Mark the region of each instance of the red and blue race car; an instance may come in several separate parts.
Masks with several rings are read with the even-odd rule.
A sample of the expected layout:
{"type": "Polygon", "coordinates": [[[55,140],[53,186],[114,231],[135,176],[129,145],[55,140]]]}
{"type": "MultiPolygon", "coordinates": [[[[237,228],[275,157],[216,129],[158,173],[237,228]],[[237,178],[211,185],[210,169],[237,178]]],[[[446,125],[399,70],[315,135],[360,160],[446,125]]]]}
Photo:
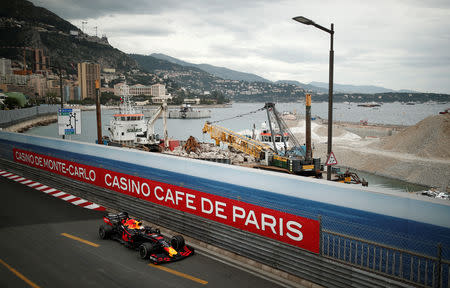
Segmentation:
{"type": "Polygon", "coordinates": [[[99,226],[99,235],[101,239],[111,239],[116,240],[128,247],[139,251],[139,254],[142,259],[149,259],[152,263],[157,264],[176,261],[183,259],[194,254],[194,249],[186,245],[184,239],[181,235],[177,235],[169,239],[160,234],[160,230],[144,226],[141,221],[129,217],[127,212],[123,212],[116,214],[109,214],[103,217],[104,223],[99,226]]]}

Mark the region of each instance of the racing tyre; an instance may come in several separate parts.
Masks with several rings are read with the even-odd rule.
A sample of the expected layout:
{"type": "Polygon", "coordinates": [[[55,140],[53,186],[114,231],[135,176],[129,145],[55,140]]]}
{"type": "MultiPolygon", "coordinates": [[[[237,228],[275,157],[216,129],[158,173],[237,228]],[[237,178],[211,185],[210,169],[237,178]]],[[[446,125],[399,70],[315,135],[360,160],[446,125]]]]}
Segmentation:
{"type": "Polygon", "coordinates": [[[175,250],[179,250],[183,249],[185,245],[185,241],[182,235],[176,235],[172,237],[171,241],[171,245],[175,250]]]}
{"type": "Polygon", "coordinates": [[[144,243],[139,246],[139,254],[142,259],[148,259],[152,253],[153,249],[154,249],[153,244],[146,242],[148,243],[144,243]]]}
{"type": "Polygon", "coordinates": [[[102,224],[99,228],[99,235],[100,239],[109,239],[111,235],[112,231],[112,227],[111,226],[102,224]]]}

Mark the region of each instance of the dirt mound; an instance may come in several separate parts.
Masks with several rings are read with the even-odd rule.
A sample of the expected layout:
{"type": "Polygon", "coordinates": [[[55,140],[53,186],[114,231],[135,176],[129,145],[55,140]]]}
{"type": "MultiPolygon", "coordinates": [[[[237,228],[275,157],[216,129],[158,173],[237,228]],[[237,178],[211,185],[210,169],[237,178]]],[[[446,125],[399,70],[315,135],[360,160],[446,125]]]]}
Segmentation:
{"type": "Polygon", "coordinates": [[[431,116],[421,121],[414,126],[409,127],[396,135],[388,137],[382,142],[381,147],[382,149],[405,153],[414,154],[421,157],[441,158],[450,159],[450,114],[441,115],[431,116]]]}

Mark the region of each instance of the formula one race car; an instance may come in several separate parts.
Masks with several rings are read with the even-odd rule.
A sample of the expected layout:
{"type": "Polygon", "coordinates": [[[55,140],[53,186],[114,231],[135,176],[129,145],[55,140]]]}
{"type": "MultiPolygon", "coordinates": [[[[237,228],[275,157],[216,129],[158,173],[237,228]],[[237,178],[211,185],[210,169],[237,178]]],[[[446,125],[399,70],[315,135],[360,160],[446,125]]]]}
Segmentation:
{"type": "Polygon", "coordinates": [[[122,212],[117,214],[109,214],[103,218],[104,222],[99,228],[99,235],[101,239],[111,239],[116,240],[128,247],[139,251],[139,254],[142,259],[149,259],[155,264],[177,261],[194,254],[194,249],[185,245],[184,238],[180,235],[173,236],[170,240],[161,235],[159,229],[154,229],[150,227],[143,226],[141,221],[128,217],[128,212],[122,212]]]}

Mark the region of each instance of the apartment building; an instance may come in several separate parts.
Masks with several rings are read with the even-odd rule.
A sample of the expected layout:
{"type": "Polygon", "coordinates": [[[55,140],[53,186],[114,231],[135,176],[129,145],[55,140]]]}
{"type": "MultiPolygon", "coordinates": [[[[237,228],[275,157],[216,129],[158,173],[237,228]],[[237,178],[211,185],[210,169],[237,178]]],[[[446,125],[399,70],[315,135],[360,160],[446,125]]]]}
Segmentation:
{"type": "Polygon", "coordinates": [[[95,99],[96,95],[96,87],[95,82],[96,80],[100,81],[100,65],[93,63],[83,62],[78,64],[78,80],[81,91],[81,98],[84,99],[88,98],[95,99]]]}

